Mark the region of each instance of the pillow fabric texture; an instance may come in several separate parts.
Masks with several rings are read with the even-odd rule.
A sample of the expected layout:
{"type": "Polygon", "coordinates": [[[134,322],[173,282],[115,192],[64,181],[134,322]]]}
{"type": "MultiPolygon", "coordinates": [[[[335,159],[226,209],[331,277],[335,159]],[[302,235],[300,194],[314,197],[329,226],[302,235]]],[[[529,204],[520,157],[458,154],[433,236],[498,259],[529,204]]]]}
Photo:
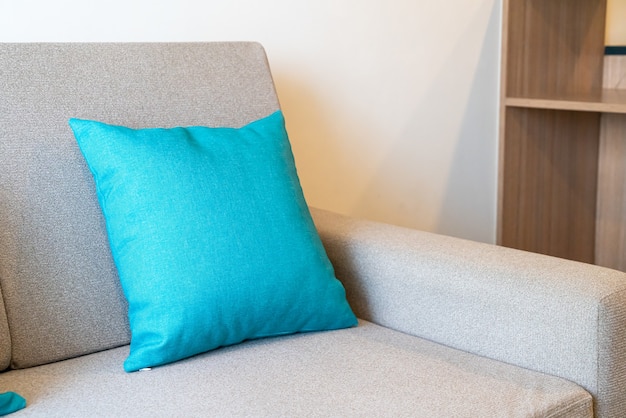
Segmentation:
{"type": "Polygon", "coordinates": [[[79,119],[70,119],[70,125],[95,180],[98,198],[105,220],[112,253],[129,306],[131,337],[130,353],[123,367],[128,372],[165,364],[217,348],[256,338],[355,326],[357,321],[345,298],[345,290],[335,276],[312,220],[299,183],[282,113],[278,112],[240,128],[191,127],[135,129],[79,119]]]}
{"type": "Polygon", "coordinates": [[[0,416],[7,415],[22,409],[26,407],[26,401],[23,397],[18,394],[14,392],[7,392],[3,393],[0,393],[0,416]]]}

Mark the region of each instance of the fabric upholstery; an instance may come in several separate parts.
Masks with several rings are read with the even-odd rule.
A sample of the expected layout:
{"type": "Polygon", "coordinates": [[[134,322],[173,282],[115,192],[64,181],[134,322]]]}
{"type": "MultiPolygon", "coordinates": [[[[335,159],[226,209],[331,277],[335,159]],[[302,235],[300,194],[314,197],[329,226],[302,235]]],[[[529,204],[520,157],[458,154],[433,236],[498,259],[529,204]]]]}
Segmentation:
{"type": "Polygon", "coordinates": [[[105,218],[112,253],[129,306],[131,335],[130,354],[123,365],[128,372],[165,364],[222,346],[236,344],[248,339],[356,326],[356,319],[346,300],[344,288],[335,276],[314,225],[299,182],[282,112],[278,111],[240,128],[183,127],[131,129],[95,121],[71,119],[69,123],[95,180],[98,198],[105,218]]]}
{"type": "Polygon", "coordinates": [[[125,347],[53,364],[0,374],[0,388],[8,383],[28,400],[29,406],[19,414],[24,417],[61,415],[65,417],[108,416],[158,417],[163,416],[338,417],[372,416],[379,417],[547,417],[588,418],[592,416],[590,395],[578,386],[567,381],[455,350],[362,321],[357,328],[256,340],[207,353],[188,360],[142,372],[126,374],[118,367],[129,351],[125,347]]]}
{"type": "Polygon", "coordinates": [[[579,384],[595,396],[597,417],[620,417],[626,409],[626,273],[556,258],[376,223],[356,220],[316,209],[312,213],[338,277],[344,284],[351,304],[357,316],[398,330],[472,353],[565,378],[579,384]]]}
{"type": "Polygon", "coordinates": [[[0,290],[0,372],[8,367],[9,367],[11,358],[11,341],[6,314],[4,304],[1,288],[0,290]]]}
{"type": "MultiPolygon", "coordinates": [[[[316,220],[325,245],[358,315],[403,331],[399,333],[363,322],[358,328],[253,341],[209,353],[144,373],[125,374],[119,365],[128,354],[127,346],[38,367],[0,373],[0,389],[22,393],[30,405],[15,416],[175,415],[278,415],[328,415],[395,416],[589,416],[589,394],[567,381],[467,353],[472,352],[564,377],[593,393],[597,418],[620,417],[625,409],[624,274],[600,268],[317,212],[316,220]],[[421,335],[468,352],[460,352],[404,334],[421,335]]],[[[245,44],[0,44],[0,80],[0,114],[0,281],[13,344],[13,366],[26,367],[128,343],[129,337],[125,303],[107,246],[105,230],[88,172],[67,125],[69,115],[135,127],[187,125],[240,126],[279,109],[262,47],[245,44]]]]}
{"type": "Polygon", "coordinates": [[[263,48],[256,43],[124,44],[6,44],[0,44],[0,79],[11,82],[0,82],[0,233],[0,286],[3,292],[13,345],[12,362],[14,367],[26,367],[125,344],[129,341],[127,309],[108,247],[104,224],[89,171],[79,151],[67,122],[69,117],[98,120],[132,127],[185,125],[240,126],[278,110],[278,104],[263,48]]]}

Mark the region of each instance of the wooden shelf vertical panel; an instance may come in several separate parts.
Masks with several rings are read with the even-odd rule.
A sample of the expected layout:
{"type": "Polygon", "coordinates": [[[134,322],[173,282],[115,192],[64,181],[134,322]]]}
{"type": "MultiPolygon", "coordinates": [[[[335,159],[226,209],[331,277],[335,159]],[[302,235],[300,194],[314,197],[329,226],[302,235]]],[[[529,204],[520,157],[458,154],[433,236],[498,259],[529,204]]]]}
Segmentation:
{"type": "MultiPolygon", "coordinates": [[[[615,269],[626,271],[626,114],[607,113],[602,115],[601,124],[599,162],[596,234],[596,264],[615,269]]],[[[626,93],[626,56],[612,55],[605,57],[603,87],[616,92],[626,93]]]]}
{"type": "Polygon", "coordinates": [[[599,113],[517,108],[507,108],[505,116],[506,151],[502,161],[501,244],[507,246],[590,263],[594,262],[597,181],[600,117],[599,113]]]}
{"type": "Polygon", "coordinates": [[[507,35],[504,47],[506,56],[506,81],[504,86],[508,97],[529,97],[575,93],[597,92],[601,89],[606,7],[606,0],[508,0],[505,28],[507,35]]]}
{"type": "Polygon", "coordinates": [[[596,235],[596,263],[603,266],[626,271],[626,115],[620,114],[604,114],[602,118],[602,127],[600,139],[599,178],[596,235]]]}

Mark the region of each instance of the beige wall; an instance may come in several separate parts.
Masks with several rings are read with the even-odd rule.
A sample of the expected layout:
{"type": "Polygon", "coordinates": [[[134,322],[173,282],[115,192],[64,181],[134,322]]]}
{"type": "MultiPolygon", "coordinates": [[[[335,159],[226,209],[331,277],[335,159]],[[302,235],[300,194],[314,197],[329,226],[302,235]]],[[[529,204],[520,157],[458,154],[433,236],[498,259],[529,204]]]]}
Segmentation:
{"type": "Polygon", "coordinates": [[[626,0],[608,0],[607,5],[607,13],[606,44],[616,46],[626,46],[626,0]]]}
{"type": "Polygon", "coordinates": [[[257,40],[266,45],[307,199],[313,205],[353,215],[489,242],[495,241],[496,207],[497,103],[499,53],[500,7],[499,0],[451,0],[439,2],[424,0],[167,0],[24,0],[0,2],[0,41],[154,41],[257,40]]]}

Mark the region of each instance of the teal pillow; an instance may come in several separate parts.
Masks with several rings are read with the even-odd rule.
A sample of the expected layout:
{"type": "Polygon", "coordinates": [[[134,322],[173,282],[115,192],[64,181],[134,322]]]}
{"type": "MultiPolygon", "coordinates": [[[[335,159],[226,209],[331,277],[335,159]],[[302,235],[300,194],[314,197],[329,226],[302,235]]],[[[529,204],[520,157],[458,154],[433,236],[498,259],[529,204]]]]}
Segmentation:
{"type": "Polygon", "coordinates": [[[0,393],[0,416],[7,415],[22,409],[26,407],[26,400],[21,396],[14,392],[6,392],[4,393],[0,393]]]}
{"type": "Polygon", "coordinates": [[[73,118],[69,123],[95,180],[98,198],[104,215],[112,253],[129,306],[131,337],[130,354],[123,365],[127,372],[165,364],[217,348],[251,339],[302,332],[336,329],[355,326],[357,321],[346,300],[344,287],[336,278],[313,223],[300,186],[281,111],[240,128],[211,128],[205,127],[133,129],[73,118]]]}

